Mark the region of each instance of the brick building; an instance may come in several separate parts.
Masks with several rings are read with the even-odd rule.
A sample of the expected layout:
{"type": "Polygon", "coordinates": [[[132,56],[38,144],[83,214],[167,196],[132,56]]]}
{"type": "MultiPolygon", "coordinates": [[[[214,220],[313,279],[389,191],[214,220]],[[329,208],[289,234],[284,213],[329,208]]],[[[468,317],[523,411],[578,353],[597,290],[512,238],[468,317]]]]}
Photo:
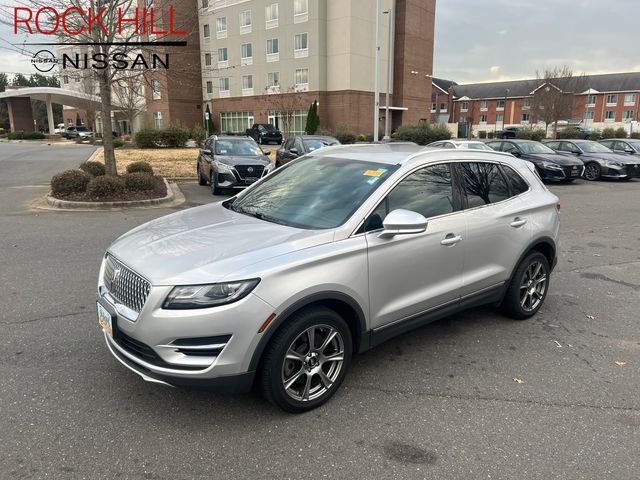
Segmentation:
{"type": "MultiPolygon", "coordinates": [[[[465,137],[470,126],[474,135],[481,131],[490,132],[501,130],[506,126],[522,126],[536,123],[534,100],[535,92],[541,88],[562,88],[552,82],[548,85],[537,79],[526,80],[459,85],[452,81],[434,78],[431,111],[432,119],[444,123],[458,123],[458,136],[465,137]]],[[[562,124],[577,124],[592,129],[601,129],[607,127],[622,127],[630,131],[640,131],[638,123],[640,111],[640,72],[630,72],[587,76],[573,98],[573,111],[570,117],[563,120],[562,124]]]]}

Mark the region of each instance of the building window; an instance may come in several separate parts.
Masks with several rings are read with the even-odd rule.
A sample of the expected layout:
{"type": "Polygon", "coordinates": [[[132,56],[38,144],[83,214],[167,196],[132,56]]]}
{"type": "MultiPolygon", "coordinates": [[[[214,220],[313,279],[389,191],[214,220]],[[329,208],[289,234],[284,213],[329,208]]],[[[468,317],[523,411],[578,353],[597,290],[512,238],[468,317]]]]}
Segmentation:
{"type": "Polygon", "coordinates": [[[267,29],[274,28],[278,27],[278,4],[274,3],[267,6],[265,10],[265,28],[267,29]]]}
{"type": "Polygon", "coordinates": [[[499,110],[504,110],[505,104],[505,100],[503,99],[499,100],[497,100],[496,105],[496,109],[499,110]]]}
{"type": "Polygon", "coordinates": [[[305,91],[309,89],[308,67],[301,69],[296,69],[295,76],[295,87],[296,91],[305,91]]]}
{"type": "Polygon", "coordinates": [[[279,61],[279,46],[278,39],[276,38],[267,40],[267,62],[279,61]]]}
{"type": "Polygon", "coordinates": [[[589,112],[585,112],[585,117],[584,115],[585,120],[594,120],[595,116],[595,112],[591,111],[587,111],[589,112]]]}
{"type": "Polygon", "coordinates": [[[213,85],[212,81],[207,81],[206,84],[206,90],[207,94],[212,94],[213,92],[213,85]]]}
{"type": "Polygon", "coordinates": [[[81,79],[80,75],[76,75],[74,78],[75,83],[79,83],[80,81],[80,77],[81,79]]]}
{"type": "Polygon", "coordinates": [[[220,115],[220,126],[221,132],[228,133],[244,133],[247,129],[251,127],[254,122],[253,112],[222,112],[220,115]]]}
{"type": "Polygon", "coordinates": [[[480,110],[482,111],[486,111],[488,108],[488,102],[485,100],[481,100],[480,103],[480,110]]]}
{"type": "Polygon", "coordinates": [[[244,96],[248,96],[253,95],[254,91],[253,86],[253,75],[243,75],[242,78],[242,95],[244,96]]]}
{"type": "Polygon", "coordinates": [[[503,124],[504,122],[504,114],[500,113],[501,114],[496,114],[496,124],[501,123],[503,124]]]}
{"type": "Polygon", "coordinates": [[[522,108],[525,109],[530,109],[531,103],[531,99],[529,98],[524,98],[522,108]]]}
{"type": "Polygon", "coordinates": [[[523,113],[521,116],[521,123],[529,123],[530,119],[530,115],[527,113],[523,113]]]}
{"type": "Polygon", "coordinates": [[[635,105],[636,99],[636,94],[625,94],[624,99],[624,105],[626,106],[630,106],[635,105]]]}
{"type": "Polygon", "coordinates": [[[69,84],[69,79],[68,75],[64,75],[63,78],[63,84],[69,84]]]}
{"type": "Polygon", "coordinates": [[[299,23],[308,21],[308,0],[294,0],[294,23],[299,23]]]}
{"type": "Polygon", "coordinates": [[[632,110],[625,110],[623,113],[623,119],[626,120],[633,120],[634,116],[634,111],[632,110]]]}
{"type": "Polygon", "coordinates": [[[280,93],[280,89],[279,72],[269,72],[267,78],[267,93],[280,93]]]}
{"type": "Polygon", "coordinates": [[[218,49],[218,68],[227,68],[228,66],[228,51],[226,47],[223,47],[218,49]]]}
{"type": "Polygon", "coordinates": [[[461,102],[460,111],[463,112],[468,112],[469,106],[469,102],[467,101],[463,101],[465,102],[461,102]]]}
{"type": "Polygon", "coordinates": [[[587,107],[591,107],[595,106],[596,102],[596,96],[594,95],[587,95],[585,104],[587,107]]]}
{"type": "Polygon", "coordinates": [[[209,24],[205,24],[204,26],[203,24],[203,37],[205,38],[209,38],[210,36],[210,29],[209,24]]]}
{"type": "Polygon", "coordinates": [[[246,43],[241,45],[241,61],[242,65],[249,65],[253,64],[252,51],[252,44],[250,43],[246,43]]]}
{"type": "Polygon", "coordinates": [[[606,111],[605,114],[605,122],[614,122],[615,120],[616,112],[614,111],[606,111]]]}
{"type": "Polygon", "coordinates": [[[230,95],[230,79],[227,77],[223,77],[219,78],[219,93],[220,97],[229,97],[230,95]]]}
{"type": "Polygon", "coordinates": [[[202,8],[205,9],[209,7],[209,1],[207,0],[202,0],[202,8]]]}
{"type": "Polygon", "coordinates": [[[161,99],[160,82],[159,80],[152,80],[151,83],[152,94],[152,98],[153,100],[157,100],[161,99]]]}
{"type": "Polygon", "coordinates": [[[606,104],[609,105],[617,105],[618,101],[617,94],[609,94],[608,96],[607,94],[606,104]]]}
{"type": "MultiPolygon", "coordinates": [[[[308,111],[305,109],[298,109],[293,112],[289,126],[289,132],[284,132],[288,135],[300,135],[305,133],[306,124],[308,111]]],[[[281,112],[277,111],[268,111],[268,122],[279,129],[284,129],[281,112]]]]}
{"type": "Polygon", "coordinates": [[[252,21],[251,10],[247,10],[240,13],[240,34],[246,34],[252,32],[252,21]]]}
{"type": "Polygon", "coordinates": [[[220,17],[216,19],[216,29],[217,39],[227,38],[227,21],[226,17],[220,17]]]}
{"type": "Polygon", "coordinates": [[[480,115],[480,123],[485,123],[486,125],[487,121],[487,115],[483,114],[484,115],[480,115]]]}
{"type": "Polygon", "coordinates": [[[205,66],[211,66],[212,62],[212,58],[210,53],[205,53],[204,60],[205,66]]]}
{"type": "Polygon", "coordinates": [[[448,108],[447,103],[440,103],[439,107],[439,111],[442,113],[446,113],[448,108]]]}
{"type": "Polygon", "coordinates": [[[154,127],[157,129],[162,129],[163,127],[163,116],[162,112],[154,112],[154,127]]]}
{"type": "Polygon", "coordinates": [[[431,113],[435,113],[437,110],[437,104],[435,103],[431,103],[431,107],[430,111],[431,113]]]}
{"type": "Polygon", "coordinates": [[[308,57],[308,34],[306,33],[295,34],[294,41],[294,57],[297,58],[308,57]]]}

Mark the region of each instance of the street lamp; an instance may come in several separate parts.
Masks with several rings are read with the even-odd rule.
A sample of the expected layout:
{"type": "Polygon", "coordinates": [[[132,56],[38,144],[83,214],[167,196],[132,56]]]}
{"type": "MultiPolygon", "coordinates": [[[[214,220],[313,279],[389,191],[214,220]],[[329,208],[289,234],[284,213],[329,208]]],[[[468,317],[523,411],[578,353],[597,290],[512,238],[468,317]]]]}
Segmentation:
{"type": "MultiPolygon", "coordinates": [[[[388,31],[387,74],[386,98],[385,115],[385,132],[383,140],[390,140],[390,128],[389,111],[390,93],[392,58],[392,47],[393,17],[393,11],[391,8],[383,12],[383,13],[388,15],[388,31]]],[[[373,141],[377,141],[377,137],[375,137],[373,141]]]]}
{"type": "Polygon", "coordinates": [[[374,133],[373,131],[374,142],[378,142],[379,132],[379,106],[380,84],[380,74],[379,70],[380,56],[380,26],[381,4],[381,0],[376,0],[375,45],[375,60],[374,91],[374,133]]]}
{"type": "Polygon", "coordinates": [[[510,91],[511,90],[507,88],[505,91],[504,103],[503,110],[503,117],[502,126],[502,130],[503,132],[505,128],[506,116],[507,111],[506,110],[507,102],[507,98],[510,91]]]}

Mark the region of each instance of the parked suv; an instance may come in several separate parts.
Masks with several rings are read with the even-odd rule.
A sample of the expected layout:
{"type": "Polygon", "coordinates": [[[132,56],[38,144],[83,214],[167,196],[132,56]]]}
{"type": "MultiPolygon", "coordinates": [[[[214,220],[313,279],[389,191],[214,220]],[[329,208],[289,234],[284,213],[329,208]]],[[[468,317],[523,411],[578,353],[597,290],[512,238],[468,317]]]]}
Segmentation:
{"type": "Polygon", "coordinates": [[[268,156],[270,152],[264,152],[253,139],[244,137],[222,136],[212,136],[205,141],[199,155],[197,162],[197,175],[200,185],[211,184],[212,195],[220,195],[223,189],[239,189],[244,188],[254,183],[274,169],[274,164],[270,161],[268,156]]]}
{"type": "Polygon", "coordinates": [[[282,143],[282,133],[271,124],[254,124],[251,128],[246,130],[246,135],[252,138],[260,144],[269,144],[274,143],[278,145],[282,143]]]}
{"type": "Polygon", "coordinates": [[[299,157],[325,147],[329,146],[340,145],[340,142],[335,138],[328,136],[306,135],[297,135],[286,140],[276,154],[276,167],[281,166],[299,157]]]}
{"type": "Polygon", "coordinates": [[[76,138],[87,139],[94,137],[94,132],[86,127],[84,126],[73,126],[67,128],[65,135],[66,139],[72,139],[76,138]]]}
{"type": "Polygon", "coordinates": [[[343,381],[354,353],[363,352],[394,336],[469,307],[486,304],[498,305],[515,320],[533,316],[541,307],[549,291],[559,235],[559,199],[547,190],[526,162],[498,152],[441,150],[420,151],[421,147],[389,144],[327,147],[285,165],[229,200],[175,213],[147,223],[123,235],[106,250],[99,276],[98,316],[108,348],[121,363],[148,381],[176,385],[205,385],[233,391],[247,391],[256,380],[265,397],[288,412],[302,412],[327,402],[343,381]]]}

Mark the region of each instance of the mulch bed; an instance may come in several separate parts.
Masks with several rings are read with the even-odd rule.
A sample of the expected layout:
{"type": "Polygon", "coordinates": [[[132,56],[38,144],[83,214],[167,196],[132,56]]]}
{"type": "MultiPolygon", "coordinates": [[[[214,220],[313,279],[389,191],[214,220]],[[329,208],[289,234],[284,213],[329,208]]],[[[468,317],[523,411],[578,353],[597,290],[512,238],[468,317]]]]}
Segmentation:
{"type": "Polygon", "coordinates": [[[60,200],[84,202],[109,202],[132,201],[155,199],[165,197],[167,194],[166,186],[162,176],[154,176],[154,189],[150,191],[126,191],[117,196],[99,197],[90,196],[88,193],[74,193],[63,195],[52,196],[60,200]]]}

